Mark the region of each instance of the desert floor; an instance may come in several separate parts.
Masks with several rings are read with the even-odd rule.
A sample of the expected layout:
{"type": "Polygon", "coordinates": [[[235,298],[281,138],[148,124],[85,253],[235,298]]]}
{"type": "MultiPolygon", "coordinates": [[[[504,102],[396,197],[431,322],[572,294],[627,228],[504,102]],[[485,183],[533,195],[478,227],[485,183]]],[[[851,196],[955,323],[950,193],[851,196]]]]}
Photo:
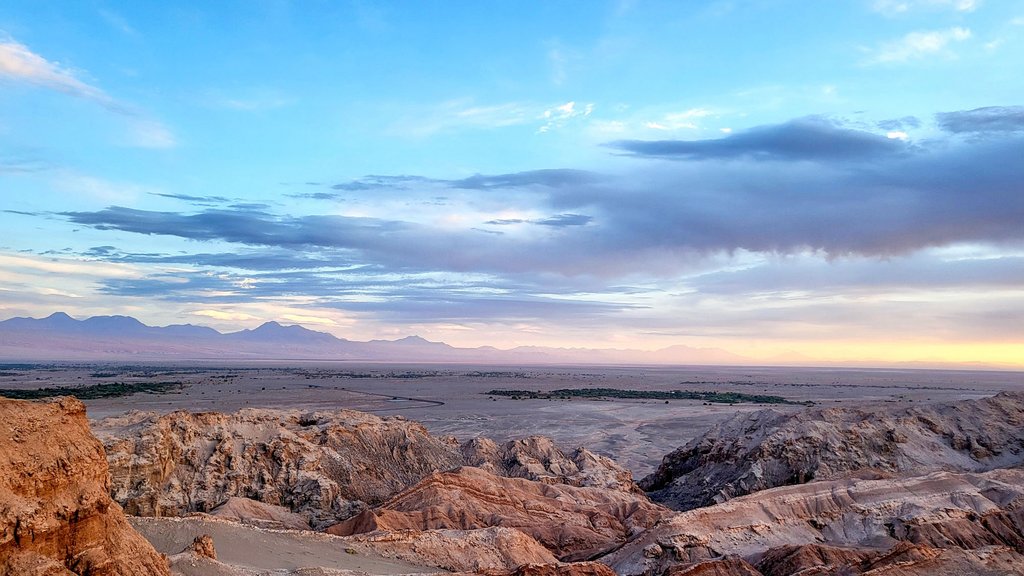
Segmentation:
{"type": "MultiPolygon", "coordinates": [[[[518,400],[485,394],[492,389],[550,390],[599,387],[627,389],[721,391],[777,395],[793,401],[809,401],[828,406],[863,406],[877,402],[906,404],[986,397],[1003,390],[1024,390],[1024,372],[723,367],[551,366],[511,367],[448,365],[394,365],[317,362],[280,364],[198,362],[154,365],[9,365],[0,367],[0,388],[31,388],[86,385],[107,382],[181,382],[185,388],[171,394],[143,394],[85,401],[93,420],[134,410],[166,412],[180,409],[225,412],[247,407],[331,410],[344,408],[372,412],[382,416],[400,415],[423,423],[434,434],[456,436],[460,441],[483,435],[499,441],[538,434],[550,436],[567,448],[583,446],[612,458],[631,469],[638,478],[652,471],[664,454],[682,445],[711,426],[736,413],[766,408],[756,404],[709,404],[691,400],[552,399],[518,400]]],[[[772,405],[773,410],[796,410],[800,406],[772,405]]]]}

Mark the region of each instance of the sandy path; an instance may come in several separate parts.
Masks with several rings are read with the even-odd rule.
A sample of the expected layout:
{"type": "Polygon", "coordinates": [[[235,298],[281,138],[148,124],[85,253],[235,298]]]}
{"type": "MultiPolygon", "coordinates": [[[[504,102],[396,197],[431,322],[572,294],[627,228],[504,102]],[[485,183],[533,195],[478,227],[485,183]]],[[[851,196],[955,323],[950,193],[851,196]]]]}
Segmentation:
{"type": "Polygon", "coordinates": [[[340,538],[316,532],[266,530],[223,521],[195,518],[153,518],[129,517],[130,522],[159,552],[170,555],[178,554],[200,534],[209,534],[213,538],[218,561],[240,567],[264,570],[291,570],[310,567],[357,571],[372,574],[387,575],[444,572],[438,568],[425,567],[372,555],[367,549],[349,543],[340,538]],[[346,548],[358,550],[357,554],[346,553],[346,548]]]}

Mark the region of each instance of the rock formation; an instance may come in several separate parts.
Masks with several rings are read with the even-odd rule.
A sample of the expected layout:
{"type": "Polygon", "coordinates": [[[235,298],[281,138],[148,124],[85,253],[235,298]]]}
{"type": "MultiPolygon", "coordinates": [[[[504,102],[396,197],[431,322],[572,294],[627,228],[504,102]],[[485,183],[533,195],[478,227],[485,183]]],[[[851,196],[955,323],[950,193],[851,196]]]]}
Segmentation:
{"type": "Polygon", "coordinates": [[[375,531],[450,529],[469,530],[494,526],[517,528],[534,538],[563,560],[587,559],[618,545],[635,536],[668,515],[669,511],[648,501],[643,495],[602,488],[578,487],[565,484],[550,484],[518,478],[499,477],[477,468],[464,467],[455,471],[433,474],[380,506],[362,513],[328,529],[331,534],[346,535],[375,531]]]}
{"type": "Polygon", "coordinates": [[[500,445],[487,438],[475,438],[463,444],[462,449],[466,465],[476,467],[499,476],[524,478],[549,483],[561,483],[570,485],[603,488],[631,492],[639,492],[631,473],[609,458],[601,456],[581,447],[568,454],[563,451],[549,438],[541,436],[532,436],[524,439],[512,440],[500,445]]]}
{"type": "Polygon", "coordinates": [[[919,474],[933,470],[978,471],[1024,464],[1024,393],[1006,393],[980,400],[902,408],[886,405],[862,409],[822,408],[784,414],[770,409],[751,413],[739,414],[666,456],[658,470],[638,483],[653,499],[677,510],[687,510],[773,487],[802,483],[815,479],[832,479],[865,467],[883,472],[919,474]]]}
{"type": "Polygon", "coordinates": [[[232,497],[211,511],[210,515],[222,519],[251,525],[263,528],[278,529],[307,530],[312,529],[308,521],[304,516],[291,512],[286,508],[240,497],[232,497]]]}
{"type": "Polygon", "coordinates": [[[347,518],[367,505],[377,504],[434,471],[451,469],[463,463],[458,445],[429,435],[423,426],[400,417],[381,418],[355,411],[311,412],[245,409],[232,414],[175,412],[164,415],[135,413],[98,422],[97,433],[105,439],[113,484],[113,496],[131,515],[176,516],[192,512],[207,512],[236,496],[285,507],[307,517],[315,528],[347,518]]]}
{"type": "Polygon", "coordinates": [[[383,557],[460,572],[494,571],[498,573],[506,573],[525,565],[543,565],[556,564],[557,560],[548,550],[531,537],[516,529],[503,527],[490,527],[476,530],[414,530],[380,531],[348,537],[346,541],[369,549],[383,557]]]}
{"type": "Polygon", "coordinates": [[[981,473],[934,472],[925,476],[890,478],[860,476],[771,489],[731,500],[721,504],[676,514],[602,559],[621,574],[660,574],[674,566],[688,567],[726,556],[738,556],[769,576],[797,574],[858,574],[876,569],[870,574],[942,574],[956,566],[968,566],[980,574],[988,570],[1004,570],[1003,574],[1024,574],[1024,469],[1002,469],[981,473]],[[1017,567],[1006,573],[1005,566],[1017,567]]]}
{"type": "Polygon", "coordinates": [[[400,417],[382,418],[354,411],[316,412],[247,409],[231,414],[178,412],[162,415],[138,412],[97,422],[97,434],[105,440],[113,484],[113,496],[131,514],[149,516],[177,516],[192,512],[209,512],[220,506],[219,514],[271,527],[277,520],[292,528],[307,525],[320,529],[380,503],[435,471],[449,471],[465,464],[478,465],[494,473],[544,482],[605,488],[641,495],[629,472],[611,460],[581,448],[566,454],[547,438],[538,436],[499,445],[488,439],[472,439],[460,447],[456,440],[432,437],[423,426],[400,417]],[[303,515],[299,519],[231,499],[244,498],[303,515]]]}
{"type": "Polygon", "coordinates": [[[169,575],[168,561],[129,526],[120,507],[111,501],[106,459],[100,442],[90,433],[84,405],[71,397],[45,402],[27,402],[0,398],[0,576],[54,576],[75,574],[101,576],[169,575]]]}

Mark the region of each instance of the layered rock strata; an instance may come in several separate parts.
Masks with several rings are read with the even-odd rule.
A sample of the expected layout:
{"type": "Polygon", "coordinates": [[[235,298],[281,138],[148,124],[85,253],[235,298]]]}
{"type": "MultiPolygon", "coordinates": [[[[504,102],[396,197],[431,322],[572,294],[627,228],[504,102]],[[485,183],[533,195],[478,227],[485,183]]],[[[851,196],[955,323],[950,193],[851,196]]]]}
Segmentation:
{"type": "Polygon", "coordinates": [[[519,529],[534,538],[563,560],[588,559],[619,545],[636,536],[669,514],[668,510],[649,502],[643,495],[602,488],[578,487],[565,484],[550,484],[518,478],[499,477],[478,468],[464,467],[455,471],[433,474],[380,506],[362,513],[328,529],[331,534],[348,535],[376,531],[451,529],[468,530],[497,526],[519,529]]]}
{"type": "Polygon", "coordinates": [[[58,575],[123,576],[149,575],[164,576],[169,574],[168,561],[129,526],[120,507],[111,501],[107,464],[102,445],[90,432],[84,405],[71,397],[44,402],[29,402],[0,398],[0,576],[58,575]]]}
{"type": "Polygon", "coordinates": [[[863,409],[821,408],[789,413],[767,410],[737,415],[668,455],[656,471],[638,483],[653,499],[677,510],[687,510],[773,487],[798,484],[817,479],[831,479],[865,468],[883,472],[919,474],[934,470],[981,471],[1024,464],[1024,393],[1001,393],[991,398],[954,403],[895,408],[888,404],[863,409]]]}
{"type": "Polygon", "coordinates": [[[1003,574],[1024,574],[1024,469],[1001,469],[982,473],[939,472],[910,478],[853,477],[771,489],[713,506],[676,514],[602,559],[621,574],[659,574],[726,557],[739,557],[767,575],[812,574],[943,574],[957,566],[969,566],[980,574],[988,570],[1004,570],[1003,574]]]}
{"type": "Polygon", "coordinates": [[[358,513],[366,504],[375,505],[434,471],[456,468],[463,462],[457,443],[431,436],[423,426],[400,417],[382,418],[354,411],[311,412],[246,409],[232,414],[177,412],[164,415],[137,413],[98,422],[97,431],[105,440],[113,485],[112,495],[131,514],[149,516],[178,516],[191,512],[208,512],[237,496],[287,508],[306,517],[315,529],[358,513]]]}
{"type": "Polygon", "coordinates": [[[382,502],[434,472],[453,470],[463,465],[477,465],[496,474],[548,483],[602,488],[643,496],[628,471],[609,459],[580,448],[566,454],[548,438],[535,437],[499,444],[487,439],[473,439],[460,446],[455,439],[432,437],[423,426],[400,417],[382,418],[354,411],[316,412],[247,409],[231,414],[178,412],[162,415],[138,412],[97,422],[96,431],[105,441],[112,476],[114,497],[131,514],[146,516],[178,516],[193,512],[211,512],[269,527],[280,521],[282,526],[323,528],[382,502]],[[260,509],[256,502],[285,509],[302,517],[289,517],[270,509],[260,509]]]}

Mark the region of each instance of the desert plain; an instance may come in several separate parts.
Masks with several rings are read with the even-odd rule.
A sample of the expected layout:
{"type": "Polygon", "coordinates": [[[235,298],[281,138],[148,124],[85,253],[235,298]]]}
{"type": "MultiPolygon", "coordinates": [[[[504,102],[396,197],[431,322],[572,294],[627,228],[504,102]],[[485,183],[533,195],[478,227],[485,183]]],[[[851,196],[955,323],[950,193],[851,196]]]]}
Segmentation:
{"type": "Polygon", "coordinates": [[[665,455],[736,413],[765,409],[767,404],[617,398],[521,399],[486,394],[494,389],[548,392],[560,389],[609,388],[631,390],[729,392],[778,396],[796,404],[770,404],[775,411],[798,411],[806,401],[818,406],[853,407],[954,401],[985,398],[1003,391],[1024,391],[1024,373],[999,371],[838,368],[694,366],[490,366],[438,364],[362,364],[331,362],[200,362],[108,364],[11,364],[0,366],[0,388],[23,389],[115,383],[181,383],[181,388],[162,394],[143,393],[84,401],[92,423],[134,410],[163,413],[178,410],[227,413],[244,408],[298,409],[311,411],[349,409],[385,416],[400,416],[423,423],[433,435],[456,437],[461,442],[481,435],[499,442],[536,435],[548,436],[566,448],[583,446],[628,468],[638,479],[654,470],[665,455]]]}

